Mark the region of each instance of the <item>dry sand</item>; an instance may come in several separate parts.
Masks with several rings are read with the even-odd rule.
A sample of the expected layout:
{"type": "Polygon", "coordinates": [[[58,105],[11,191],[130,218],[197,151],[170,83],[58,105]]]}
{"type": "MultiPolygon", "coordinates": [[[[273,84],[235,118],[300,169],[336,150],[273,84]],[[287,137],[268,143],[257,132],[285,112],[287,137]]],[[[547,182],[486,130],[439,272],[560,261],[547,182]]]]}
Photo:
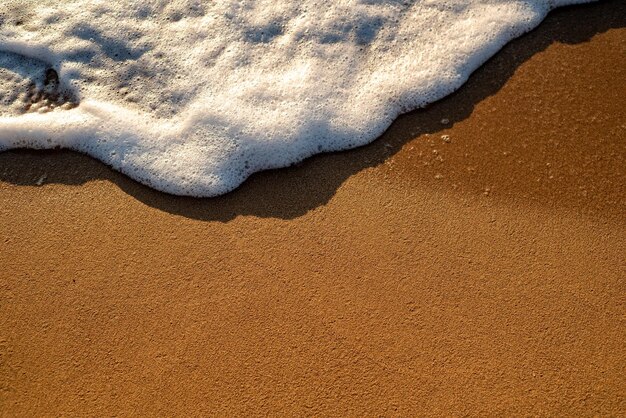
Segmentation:
{"type": "Polygon", "coordinates": [[[369,146],[353,151],[316,157],[297,167],[258,174],[236,191],[222,198],[199,200],[167,196],[137,184],[92,159],[69,152],[7,152],[0,155],[0,407],[2,416],[149,415],[334,415],[338,416],[515,415],[624,416],[626,409],[626,35],[626,5],[611,1],[554,12],[539,29],[509,45],[455,94],[427,109],[401,117],[384,137],[369,146]]]}

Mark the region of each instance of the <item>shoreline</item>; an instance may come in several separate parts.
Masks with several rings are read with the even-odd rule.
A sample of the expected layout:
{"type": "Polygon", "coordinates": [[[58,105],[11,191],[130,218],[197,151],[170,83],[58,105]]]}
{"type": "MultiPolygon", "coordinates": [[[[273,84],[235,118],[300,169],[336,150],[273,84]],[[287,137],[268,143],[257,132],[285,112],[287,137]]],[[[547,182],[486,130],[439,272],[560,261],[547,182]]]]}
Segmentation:
{"type": "Polygon", "coordinates": [[[626,51],[625,7],[616,1],[555,10],[536,30],[512,42],[476,72],[459,91],[427,108],[401,116],[381,138],[360,149],[312,157],[298,166],[255,174],[233,193],[209,200],[168,196],[138,184],[87,156],[69,152],[0,152],[0,390],[0,415],[124,415],[135,413],[162,415],[242,415],[275,414],[361,416],[454,415],[621,415],[625,412],[626,334],[623,321],[626,268],[622,263],[626,239],[626,174],[624,68],[621,58],[626,51]]]}

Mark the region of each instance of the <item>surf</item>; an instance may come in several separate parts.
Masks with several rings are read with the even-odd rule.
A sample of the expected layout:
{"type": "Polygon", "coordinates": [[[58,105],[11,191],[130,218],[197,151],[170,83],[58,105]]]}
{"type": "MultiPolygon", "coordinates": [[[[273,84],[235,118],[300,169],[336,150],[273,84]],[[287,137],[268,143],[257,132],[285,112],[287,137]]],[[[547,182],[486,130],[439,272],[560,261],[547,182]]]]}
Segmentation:
{"type": "Polygon", "coordinates": [[[289,166],[317,153],[345,150],[370,143],[382,134],[399,114],[422,107],[459,89],[471,73],[511,40],[536,27],[553,8],[577,1],[516,0],[428,1],[367,0],[327,2],[311,1],[223,1],[209,4],[192,0],[164,2],[42,1],[13,0],[4,3],[0,18],[0,85],[4,93],[0,100],[0,150],[65,148],[89,154],[140,182],[167,193],[203,197],[216,196],[233,190],[254,172],[289,166]]]}

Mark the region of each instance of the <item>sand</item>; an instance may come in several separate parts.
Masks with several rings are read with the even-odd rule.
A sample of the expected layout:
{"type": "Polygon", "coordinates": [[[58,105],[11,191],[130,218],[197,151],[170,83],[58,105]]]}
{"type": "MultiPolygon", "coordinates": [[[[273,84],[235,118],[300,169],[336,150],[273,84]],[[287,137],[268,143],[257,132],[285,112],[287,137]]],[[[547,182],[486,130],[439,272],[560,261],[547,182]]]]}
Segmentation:
{"type": "Polygon", "coordinates": [[[1,416],[254,415],[375,416],[508,415],[618,416],[626,414],[626,81],[626,5],[610,1],[556,11],[535,31],[513,42],[477,72],[459,92],[427,109],[402,116],[380,140],[359,150],[315,157],[296,167],[257,174],[235,192],[220,198],[201,200],[168,196],[139,185],[91,158],[68,152],[7,152],[0,154],[0,408],[1,416]]]}

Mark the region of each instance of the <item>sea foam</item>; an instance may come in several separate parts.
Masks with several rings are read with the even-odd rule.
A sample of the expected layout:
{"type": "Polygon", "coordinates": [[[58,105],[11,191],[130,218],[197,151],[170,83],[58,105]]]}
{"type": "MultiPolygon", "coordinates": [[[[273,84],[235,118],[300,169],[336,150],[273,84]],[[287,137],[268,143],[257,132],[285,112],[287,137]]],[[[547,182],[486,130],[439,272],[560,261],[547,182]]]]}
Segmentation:
{"type": "Polygon", "coordinates": [[[288,166],[316,153],[348,149],[373,141],[400,114],[440,99],[460,87],[472,72],[510,40],[535,27],[553,7],[580,2],[567,0],[339,0],[335,1],[225,0],[214,2],[191,0],[112,1],[88,0],[3,0],[0,9],[0,151],[15,148],[66,148],[87,153],[131,177],[158,190],[180,195],[213,196],[233,190],[255,171],[288,166]]]}

